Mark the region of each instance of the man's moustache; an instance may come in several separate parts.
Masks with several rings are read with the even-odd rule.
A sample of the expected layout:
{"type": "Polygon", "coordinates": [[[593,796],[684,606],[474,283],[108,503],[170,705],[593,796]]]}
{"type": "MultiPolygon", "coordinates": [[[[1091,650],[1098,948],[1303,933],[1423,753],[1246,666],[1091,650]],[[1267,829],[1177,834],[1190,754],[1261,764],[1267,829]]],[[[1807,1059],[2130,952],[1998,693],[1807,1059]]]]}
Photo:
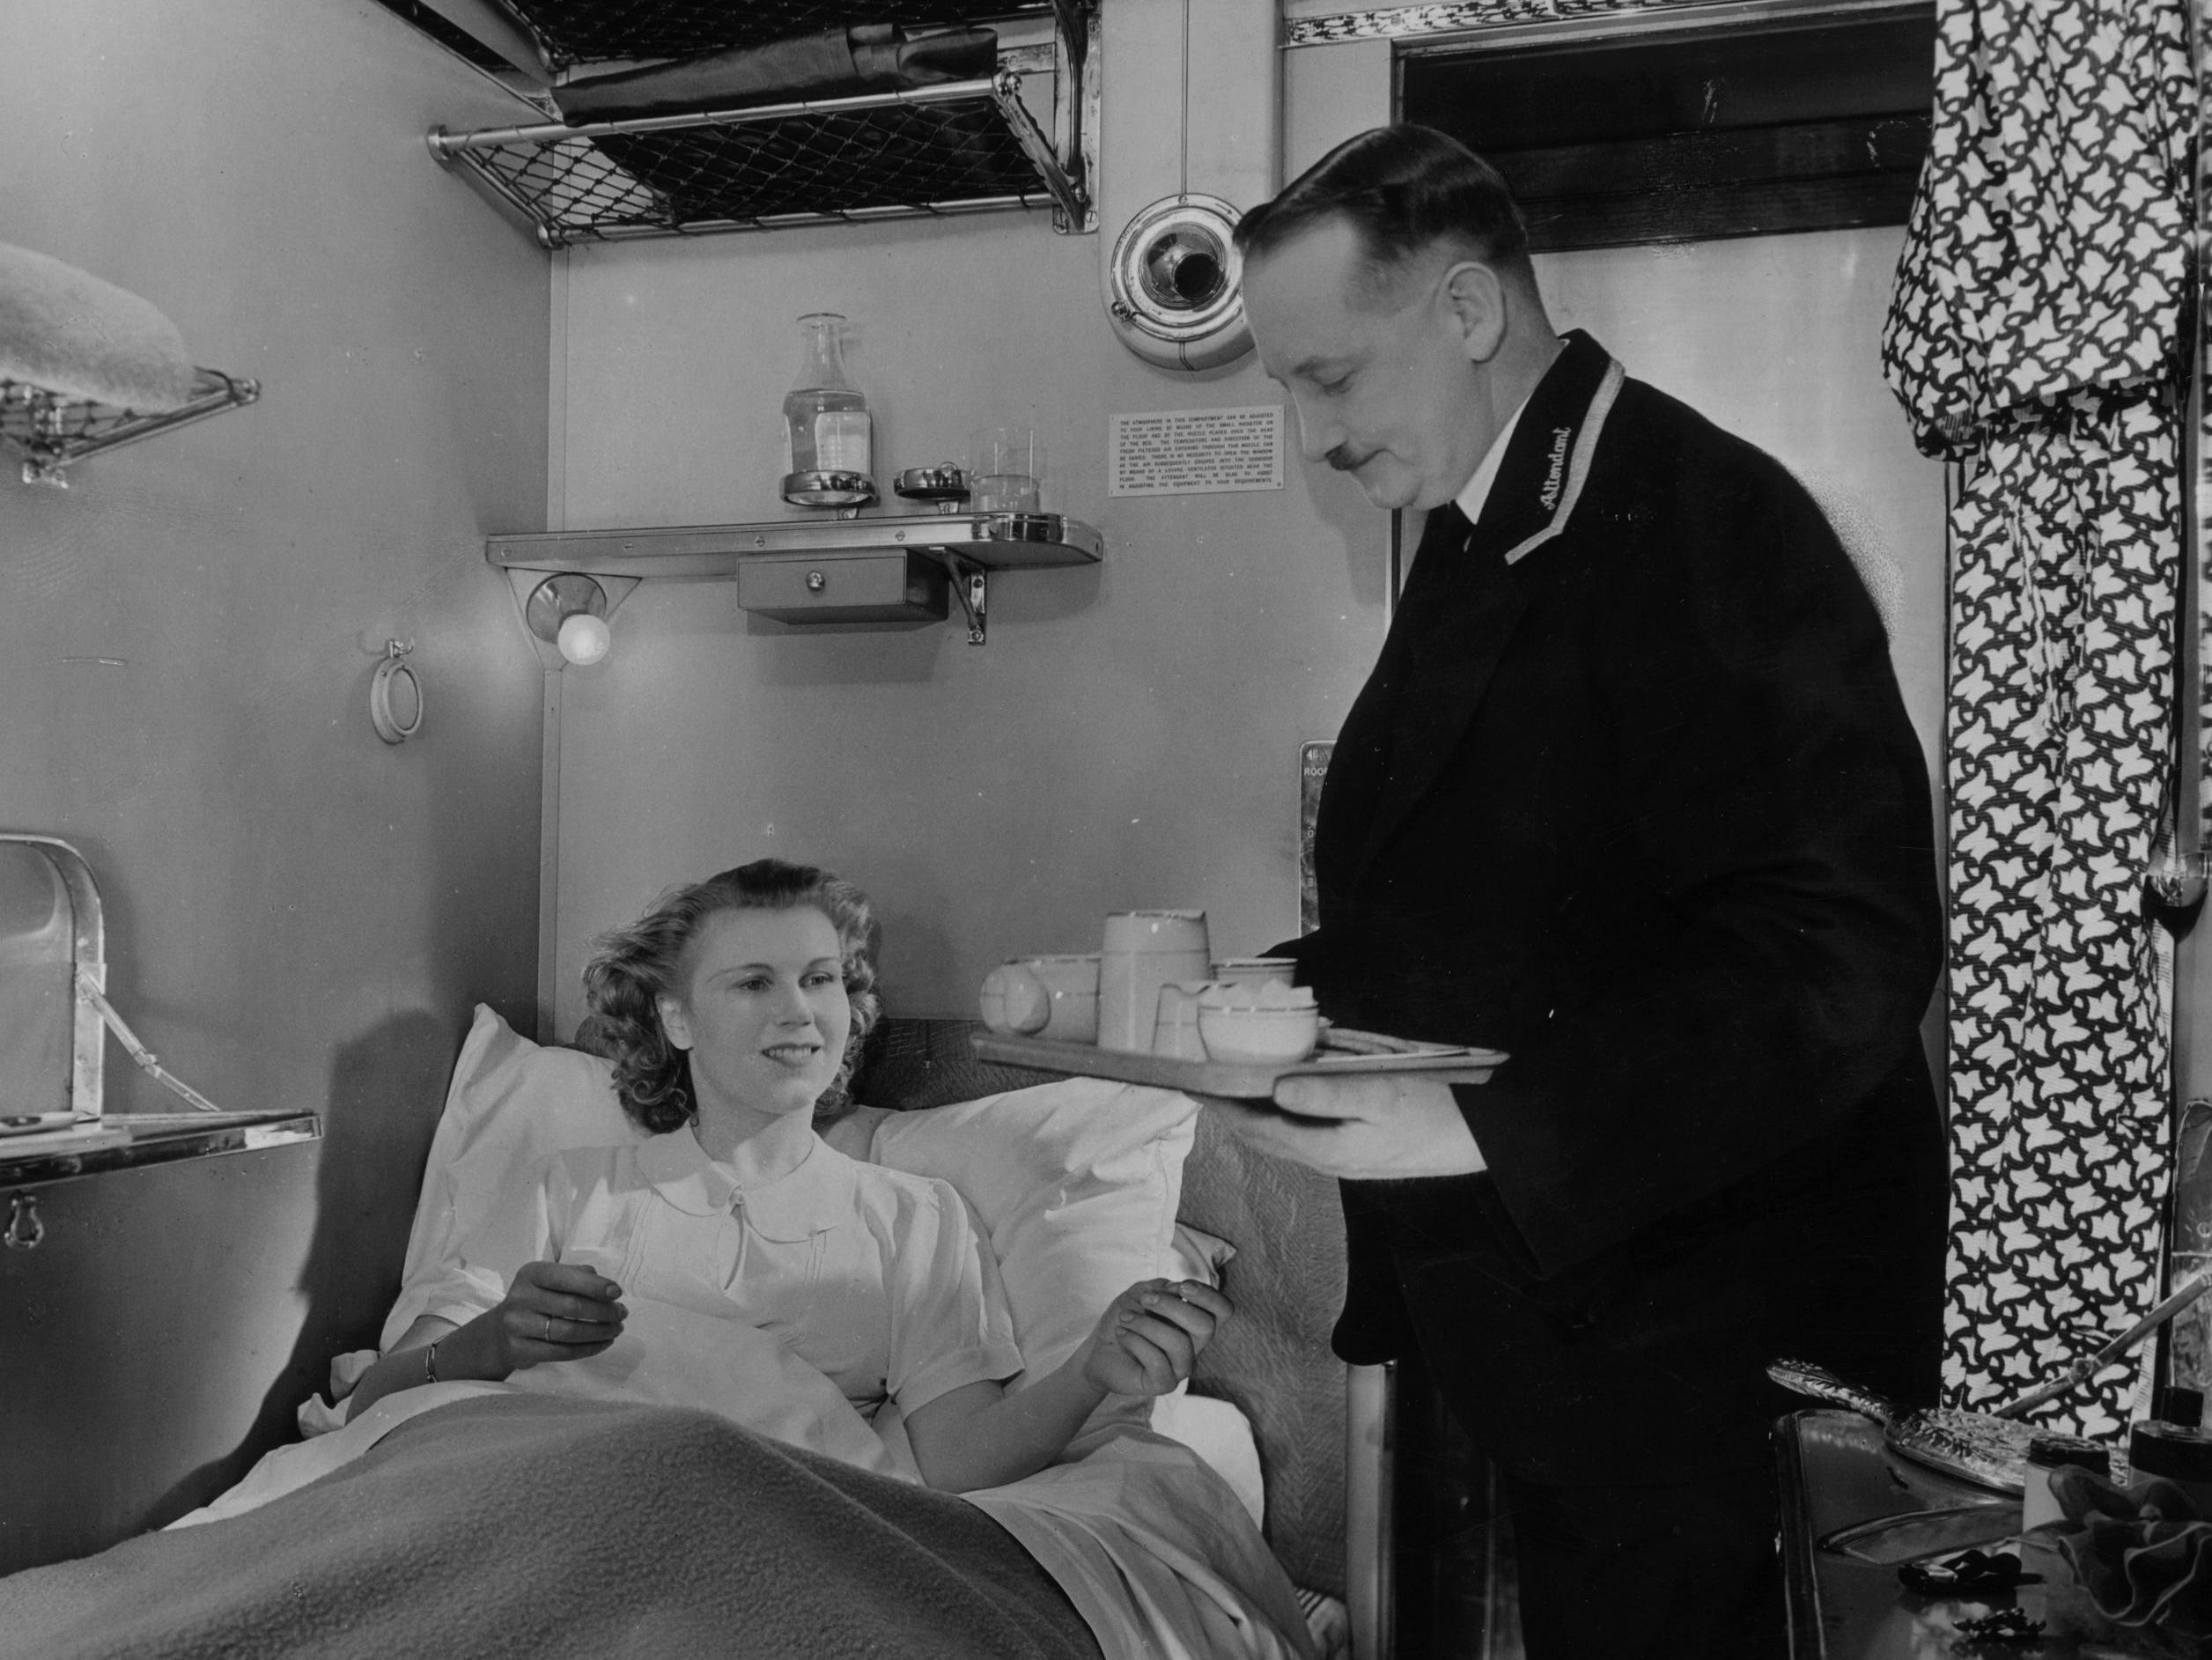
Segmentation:
{"type": "Polygon", "coordinates": [[[1364,455],[1354,456],[1340,446],[1327,453],[1324,459],[1329,466],[1340,472],[1353,471],[1371,457],[1364,455]]]}

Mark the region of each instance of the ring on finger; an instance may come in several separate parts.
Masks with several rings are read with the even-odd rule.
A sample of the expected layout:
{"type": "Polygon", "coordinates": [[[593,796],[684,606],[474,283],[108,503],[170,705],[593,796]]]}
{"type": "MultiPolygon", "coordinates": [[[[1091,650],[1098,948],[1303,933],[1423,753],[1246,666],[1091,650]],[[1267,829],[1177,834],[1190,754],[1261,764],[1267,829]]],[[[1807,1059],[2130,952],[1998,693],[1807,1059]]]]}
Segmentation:
{"type": "Polygon", "coordinates": [[[544,1340],[549,1344],[554,1341],[552,1318],[549,1314],[544,1316],[545,1326],[544,1340]]]}

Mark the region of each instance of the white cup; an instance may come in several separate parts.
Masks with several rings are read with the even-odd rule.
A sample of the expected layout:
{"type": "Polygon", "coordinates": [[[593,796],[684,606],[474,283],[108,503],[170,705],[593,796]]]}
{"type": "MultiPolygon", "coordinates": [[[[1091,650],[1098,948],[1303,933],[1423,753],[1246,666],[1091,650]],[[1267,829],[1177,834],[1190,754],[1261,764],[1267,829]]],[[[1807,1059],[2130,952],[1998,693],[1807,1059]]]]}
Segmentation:
{"type": "Polygon", "coordinates": [[[1204,911],[1160,910],[1117,913],[1106,919],[1100,961],[1098,1047],[1136,1054],[1151,1052],[1161,987],[1171,983],[1206,981],[1212,965],[1204,911]]]}
{"type": "Polygon", "coordinates": [[[1097,1029],[1099,956],[1094,955],[1042,956],[1009,961],[993,969],[984,983],[980,996],[981,1012],[986,1025],[993,1030],[1073,1043],[1095,1043],[1097,1029]]]}
{"type": "Polygon", "coordinates": [[[1199,1000],[1208,982],[1171,982],[1161,986],[1158,995],[1157,1011],[1151,1048],[1154,1055],[1195,1060],[1206,1059],[1206,1052],[1198,1026],[1199,1000]]]}

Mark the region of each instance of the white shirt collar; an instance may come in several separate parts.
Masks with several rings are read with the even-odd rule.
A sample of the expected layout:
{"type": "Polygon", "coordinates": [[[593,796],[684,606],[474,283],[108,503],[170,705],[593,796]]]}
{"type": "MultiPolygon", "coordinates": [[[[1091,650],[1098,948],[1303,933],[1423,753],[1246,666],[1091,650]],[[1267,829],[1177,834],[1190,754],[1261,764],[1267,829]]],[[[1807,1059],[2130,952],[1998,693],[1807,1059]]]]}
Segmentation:
{"type": "Polygon", "coordinates": [[[795,1242],[833,1227],[849,1214],[857,1178],[852,1161],[816,1137],[800,1162],[781,1177],[751,1187],[740,1186],[726,1166],[712,1160],[700,1146],[691,1125],[650,1138],[638,1150],[639,1171],[669,1203],[689,1214],[705,1216],[734,1210],[763,1239],[795,1242]]]}
{"type": "Polygon", "coordinates": [[[1525,396],[1494,439],[1467,483],[1454,499],[1471,525],[1478,523],[1509,442],[1529,400],[1525,396]]]}

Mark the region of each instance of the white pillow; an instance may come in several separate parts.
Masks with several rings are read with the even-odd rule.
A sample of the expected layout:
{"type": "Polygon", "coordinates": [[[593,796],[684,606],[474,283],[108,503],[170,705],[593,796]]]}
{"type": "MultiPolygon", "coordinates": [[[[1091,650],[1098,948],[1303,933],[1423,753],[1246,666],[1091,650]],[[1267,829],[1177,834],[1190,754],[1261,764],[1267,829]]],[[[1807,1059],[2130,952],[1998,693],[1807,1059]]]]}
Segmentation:
{"type": "MultiPolygon", "coordinates": [[[[933,1109],[881,1115],[867,1155],[880,1164],[950,1181],[983,1221],[999,1260],[1029,1380],[1053,1369],[1076,1349],[1111,1299],[1135,1280],[1178,1272],[1169,1245],[1198,1107],[1187,1096],[1095,1080],[1072,1079],[933,1109]]],[[[479,1226],[507,1183],[522,1179],[552,1152],[645,1140],[612,1093],[610,1063],[579,1051],[542,1047],[514,1033],[491,1008],[480,1005],[456,1066],[429,1157],[405,1263],[402,1292],[385,1324],[381,1342],[387,1349],[426,1308],[429,1291],[459,1242],[479,1226]]],[[[1148,1402],[1115,1398],[1091,1421],[1146,1422],[1148,1402]]]]}
{"type": "Polygon", "coordinates": [[[383,1327],[379,1346],[387,1350],[428,1307],[428,1289],[442,1274],[460,1241],[481,1225],[509,1181],[520,1181],[544,1158],[561,1150],[642,1141],[647,1136],[623,1110],[611,1086],[610,1063],[579,1051],[541,1046],[514,1032],[494,1010],[480,1004],[452,1075],[446,1103],[431,1147],[403,1268],[402,1291],[383,1327]]]}
{"type": "Polygon", "coordinates": [[[1152,1429],[1189,1448],[1220,1476],[1235,1494],[1256,1527],[1263,1526],[1265,1505],[1264,1479],[1255,1434],[1247,1415],[1231,1401],[1190,1394],[1186,1384],[1153,1402],[1152,1429]]]}
{"type": "MultiPolygon", "coordinates": [[[[1193,1138],[1198,1105],[1181,1093],[1073,1077],[966,1103],[886,1115],[876,1124],[871,1154],[878,1163],[952,1182],[984,1224],[999,1260],[1026,1369],[1015,1390],[1057,1368],[1078,1349],[1113,1298],[1136,1281],[1175,1272],[1170,1249],[1184,1162],[1193,1138]]],[[[1145,1398],[1116,1397],[1091,1415],[1085,1434],[1114,1422],[1145,1425],[1151,1407],[1145,1398]]]]}

